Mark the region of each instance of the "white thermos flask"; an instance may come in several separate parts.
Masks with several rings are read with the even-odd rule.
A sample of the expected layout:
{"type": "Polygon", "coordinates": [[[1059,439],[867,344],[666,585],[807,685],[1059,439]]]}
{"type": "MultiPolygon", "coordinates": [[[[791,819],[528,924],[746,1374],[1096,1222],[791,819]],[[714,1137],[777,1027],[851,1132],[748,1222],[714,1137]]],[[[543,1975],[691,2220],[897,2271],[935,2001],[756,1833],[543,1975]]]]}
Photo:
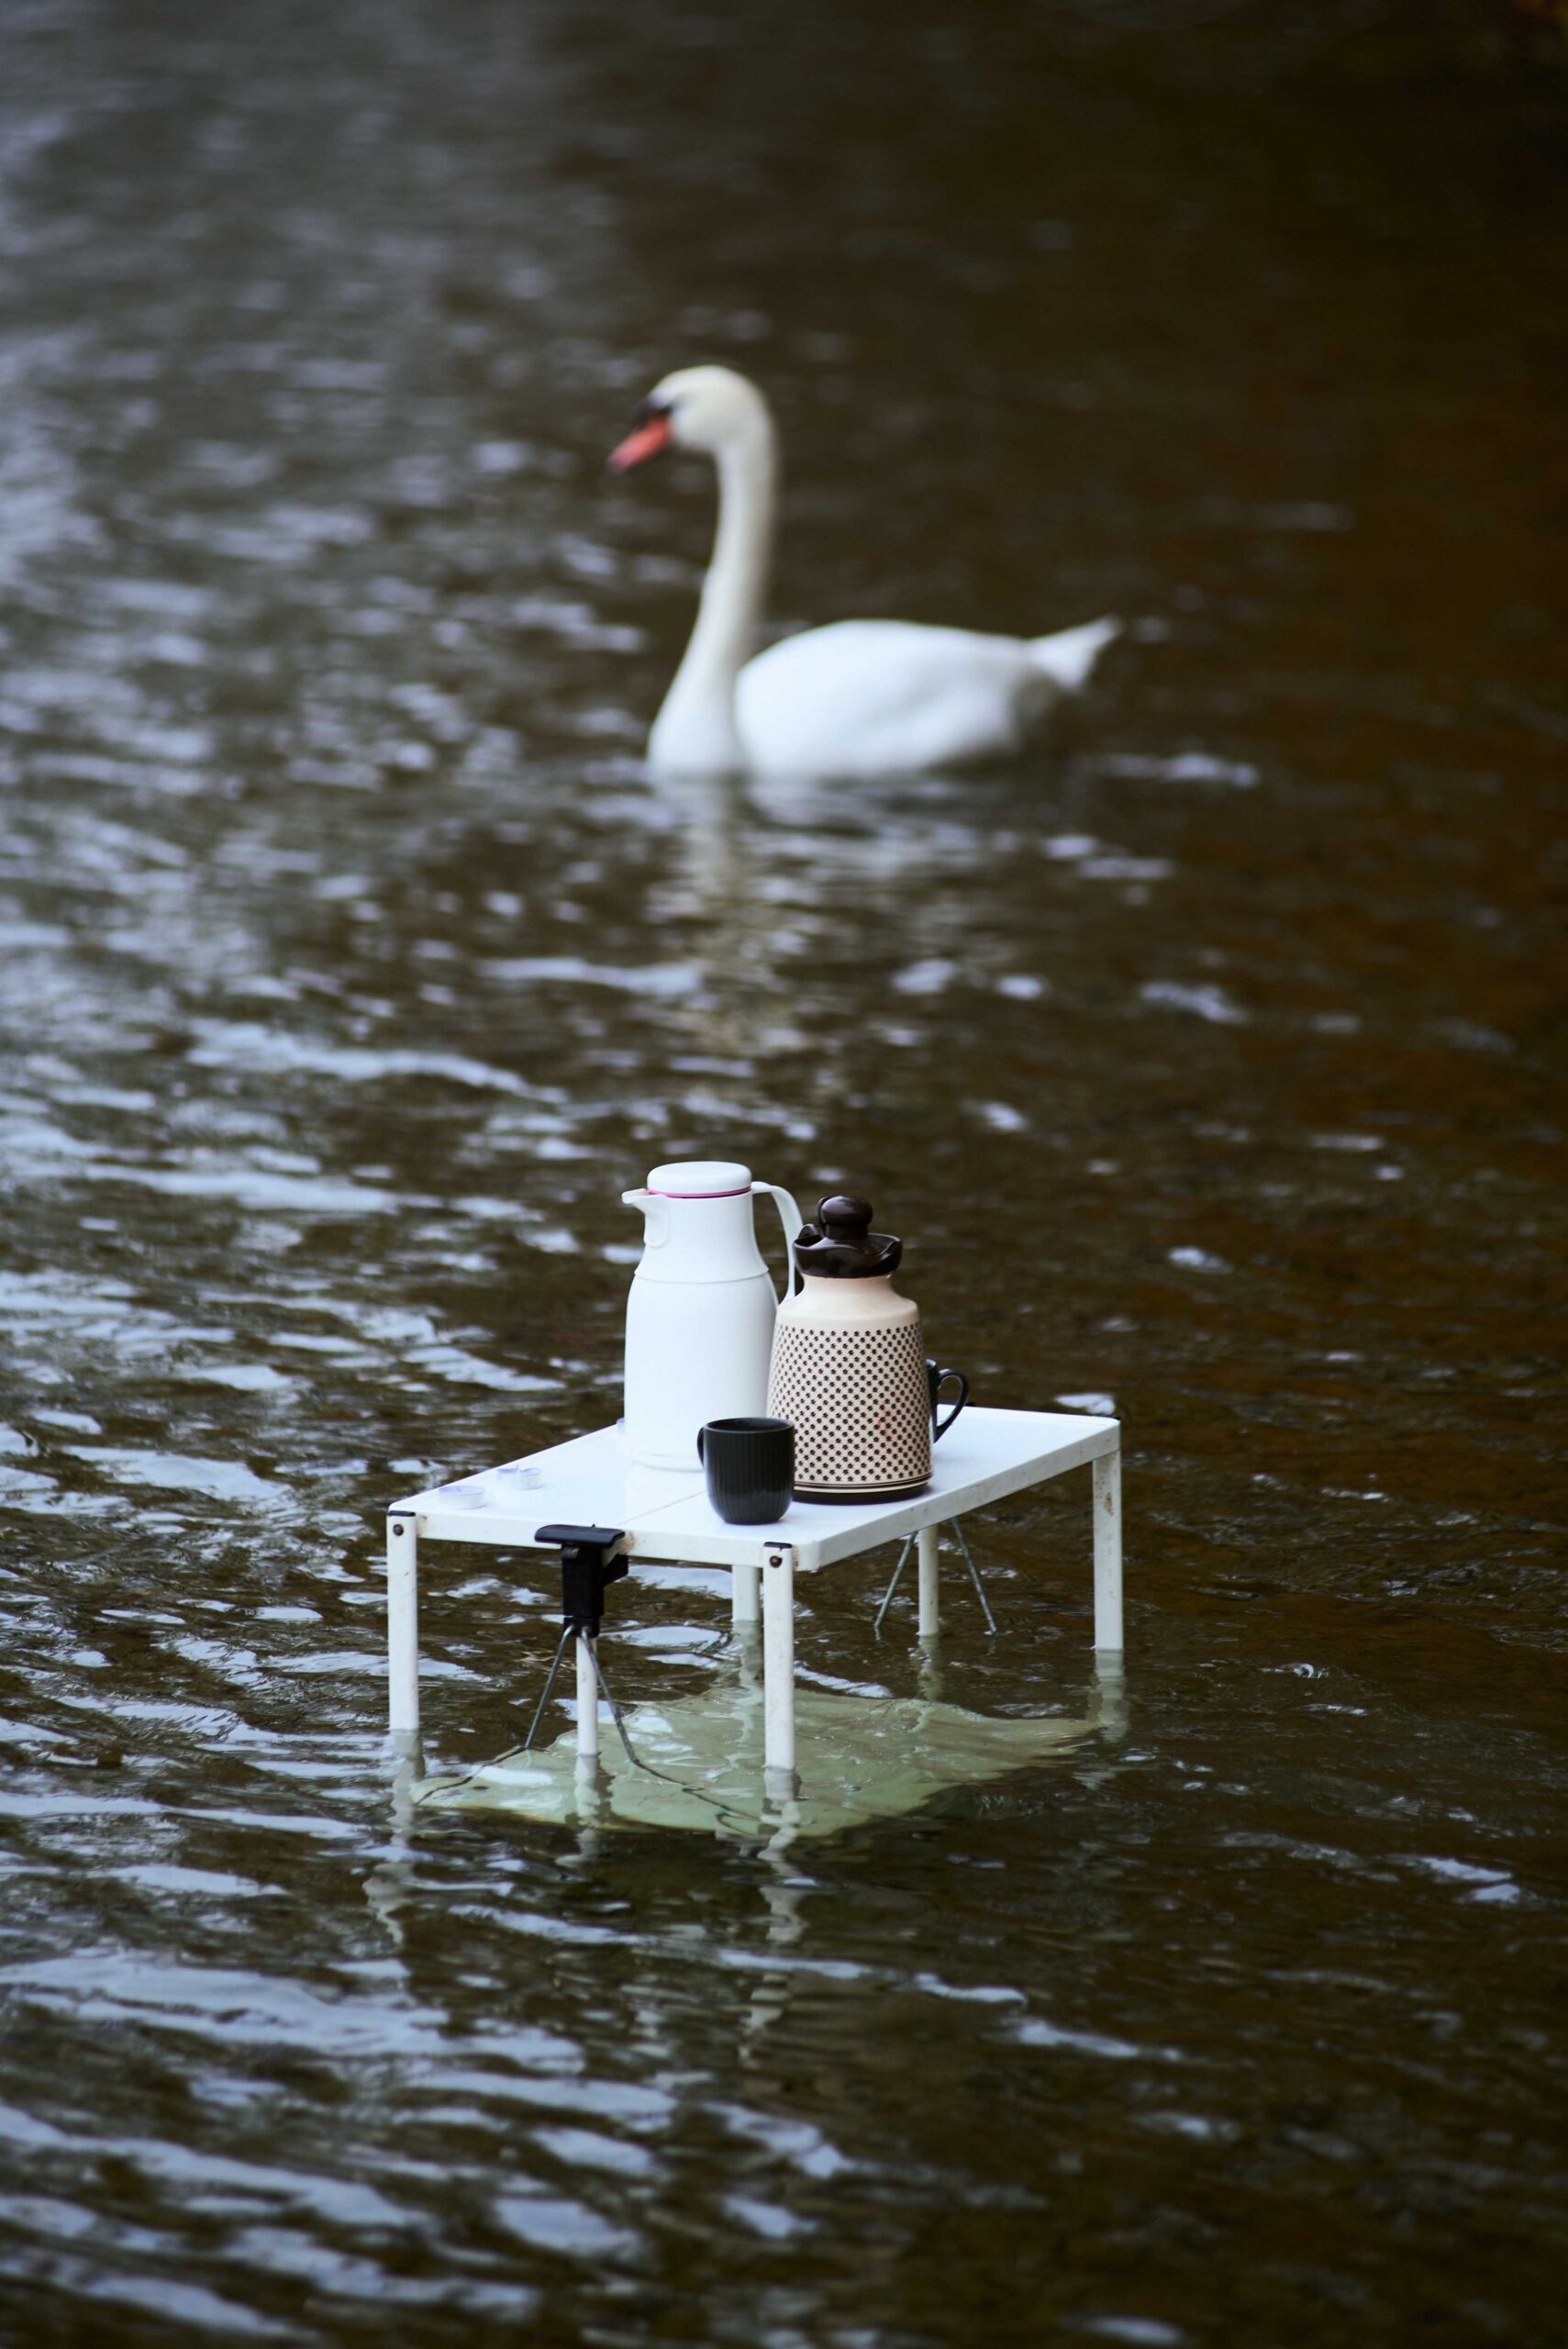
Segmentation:
{"type": "Polygon", "coordinates": [[[701,1161],[669,1163],[651,1170],[644,1188],[621,1195],[644,1216],[644,1248],[631,1286],[627,1311],[624,1422],[627,1444],[635,1461],[651,1467],[696,1470],[696,1432],[709,1419],[764,1415],[778,1298],[755,1240],[753,1197],[770,1193],[778,1207],[788,1247],[801,1229],[800,1210],[787,1190],[752,1179],[749,1167],[730,1162],[701,1161]]]}

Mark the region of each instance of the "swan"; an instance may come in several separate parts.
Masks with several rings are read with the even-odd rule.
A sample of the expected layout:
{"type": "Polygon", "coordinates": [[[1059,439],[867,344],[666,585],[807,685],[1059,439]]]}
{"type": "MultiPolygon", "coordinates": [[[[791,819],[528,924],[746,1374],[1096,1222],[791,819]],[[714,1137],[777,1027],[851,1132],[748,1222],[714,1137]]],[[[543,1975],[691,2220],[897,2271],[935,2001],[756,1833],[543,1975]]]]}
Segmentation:
{"type": "Polygon", "coordinates": [[[752,651],[767,584],[778,479],[775,430],[766,398],[748,378],[721,365],[702,365],[666,374],[640,406],[633,431],[610,453],[610,467],[622,473],[673,447],[706,453],[717,464],[719,495],[717,535],[690,642],[650,733],[649,759],[655,770],[866,777],[991,760],[1018,751],[1055,702],[1085,683],[1102,649],[1120,632],[1109,618],[1042,637],[1021,639],[892,620],[845,620],[790,636],[758,653],[752,651]]]}

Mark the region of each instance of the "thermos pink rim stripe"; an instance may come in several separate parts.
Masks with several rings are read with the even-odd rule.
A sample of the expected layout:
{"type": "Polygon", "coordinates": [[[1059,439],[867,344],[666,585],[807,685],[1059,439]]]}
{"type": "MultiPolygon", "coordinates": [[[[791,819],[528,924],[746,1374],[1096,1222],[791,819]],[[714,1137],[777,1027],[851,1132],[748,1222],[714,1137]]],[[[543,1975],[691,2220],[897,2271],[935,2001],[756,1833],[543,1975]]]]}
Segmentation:
{"type": "Polygon", "coordinates": [[[751,1186],[739,1186],[731,1190],[690,1192],[657,1189],[651,1186],[648,1186],[649,1196],[694,1200],[703,1200],[751,1196],[751,1186]]]}

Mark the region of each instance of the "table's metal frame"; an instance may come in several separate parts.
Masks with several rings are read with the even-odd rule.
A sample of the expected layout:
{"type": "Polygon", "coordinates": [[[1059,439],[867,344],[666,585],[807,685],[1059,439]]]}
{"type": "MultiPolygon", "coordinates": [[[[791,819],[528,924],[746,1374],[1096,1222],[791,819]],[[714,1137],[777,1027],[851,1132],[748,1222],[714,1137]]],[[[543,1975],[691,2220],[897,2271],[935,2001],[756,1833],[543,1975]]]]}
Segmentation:
{"type": "MultiPolygon", "coordinates": [[[[769,1774],[795,1772],[794,1592],[796,1571],[815,1571],[906,1535],[917,1541],[917,1630],[924,1640],[937,1633],[939,1527],[977,1508],[1088,1464],[1093,1475],[1094,1647],[1098,1656],[1118,1657],[1123,1649],[1120,1430],[1115,1419],[979,1410],[965,1416],[999,1444],[998,1457],[973,1474],[945,1474],[941,1452],[931,1486],[915,1499],[847,1510],[795,1506],[788,1514],[791,1539],[774,1531],[723,1525],[711,1514],[695,1480],[670,1486],[625,1530],[630,1557],[730,1566],[734,1625],[753,1637],[761,1621],[764,1674],[765,1761],[769,1774]]],[[[417,1750],[420,1722],[418,1672],[418,1564],[421,1542],[448,1541],[535,1549],[539,1521],[554,1514],[543,1493],[530,1504],[524,1488],[478,1508],[455,1497],[505,1476],[527,1476],[539,1464],[581,1451],[607,1461],[614,1431],[395,1504],[387,1519],[389,1716],[393,1738],[406,1753],[417,1750]]],[[[592,1644],[583,1636],[577,1642],[577,1746],[584,1761],[598,1754],[599,1687],[592,1644]]],[[[595,1521],[618,1524],[607,1509],[595,1521]]]]}

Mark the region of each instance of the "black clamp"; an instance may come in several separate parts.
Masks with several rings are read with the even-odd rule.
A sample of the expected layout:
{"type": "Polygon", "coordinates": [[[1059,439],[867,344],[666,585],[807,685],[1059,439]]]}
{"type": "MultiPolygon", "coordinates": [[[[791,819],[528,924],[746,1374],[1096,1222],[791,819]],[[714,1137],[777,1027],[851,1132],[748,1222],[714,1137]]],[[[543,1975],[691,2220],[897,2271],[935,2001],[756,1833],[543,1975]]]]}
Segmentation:
{"type": "Polygon", "coordinates": [[[548,1524],[538,1529],[534,1538],[539,1543],[560,1547],[562,1568],[562,1610],[564,1628],[593,1639],[598,1634],[603,1618],[604,1593],[608,1585],[628,1575],[630,1564],[621,1547],[627,1538],[624,1530],[566,1524],[548,1524]]]}

